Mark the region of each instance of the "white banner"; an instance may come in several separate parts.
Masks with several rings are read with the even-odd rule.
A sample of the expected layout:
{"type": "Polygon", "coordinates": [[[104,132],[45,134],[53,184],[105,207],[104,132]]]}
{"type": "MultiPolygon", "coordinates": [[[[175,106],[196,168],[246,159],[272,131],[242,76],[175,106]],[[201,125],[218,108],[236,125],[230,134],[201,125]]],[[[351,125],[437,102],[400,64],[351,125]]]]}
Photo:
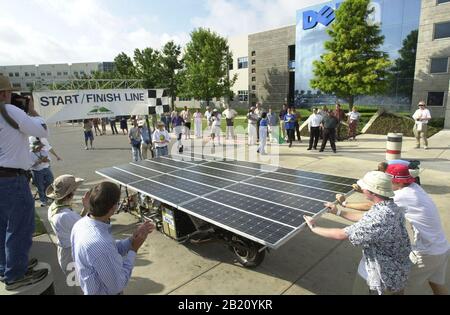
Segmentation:
{"type": "Polygon", "coordinates": [[[119,116],[138,115],[149,115],[149,107],[154,107],[168,104],[168,99],[164,94],[164,90],[126,89],[128,90],[90,90],[68,91],[53,91],[37,92],[33,93],[35,107],[39,114],[49,123],[54,123],[60,121],[99,118],[119,116]]]}

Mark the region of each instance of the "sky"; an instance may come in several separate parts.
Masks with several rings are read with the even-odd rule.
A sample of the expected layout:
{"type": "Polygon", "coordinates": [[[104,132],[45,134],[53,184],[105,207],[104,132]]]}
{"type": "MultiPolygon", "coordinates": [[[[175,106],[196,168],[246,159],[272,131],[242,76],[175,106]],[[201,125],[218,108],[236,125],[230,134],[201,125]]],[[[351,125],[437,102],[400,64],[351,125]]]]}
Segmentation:
{"type": "Polygon", "coordinates": [[[148,47],[158,49],[171,39],[182,46],[189,42],[191,31],[199,27],[206,27],[226,37],[245,35],[288,25],[295,24],[296,10],[324,1],[318,0],[103,0],[0,0],[0,65],[19,65],[111,61],[122,51],[131,56],[136,48],[142,49],[148,47]]]}

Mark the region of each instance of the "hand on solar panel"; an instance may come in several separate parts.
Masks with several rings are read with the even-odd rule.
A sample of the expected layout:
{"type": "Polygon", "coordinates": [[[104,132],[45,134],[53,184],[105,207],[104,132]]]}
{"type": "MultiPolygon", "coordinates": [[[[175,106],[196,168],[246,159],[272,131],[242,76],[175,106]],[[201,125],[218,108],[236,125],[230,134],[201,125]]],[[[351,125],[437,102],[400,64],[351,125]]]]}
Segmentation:
{"type": "Polygon", "coordinates": [[[361,188],[361,186],[360,188],[357,184],[353,184],[355,185],[352,185],[354,191],[358,192],[359,193],[363,193],[363,192],[361,188]]]}
{"type": "Polygon", "coordinates": [[[309,216],[303,216],[303,217],[305,220],[309,228],[312,230],[315,228],[315,222],[313,218],[309,216]]]}
{"type": "Polygon", "coordinates": [[[332,203],[327,203],[326,202],[325,207],[328,208],[328,212],[333,214],[337,214],[338,210],[336,205],[332,203]]]}
{"type": "Polygon", "coordinates": [[[346,201],[346,197],[345,196],[341,194],[337,194],[336,196],[336,200],[340,203],[338,204],[342,204],[346,201]]]}
{"type": "Polygon", "coordinates": [[[153,222],[149,221],[147,221],[139,227],[133,235],[132,240],[132,250],[136,252],[137,252],[142,245],[145,241],[150,233],[152,233],[155,229],[156,228],[153,222]]]}

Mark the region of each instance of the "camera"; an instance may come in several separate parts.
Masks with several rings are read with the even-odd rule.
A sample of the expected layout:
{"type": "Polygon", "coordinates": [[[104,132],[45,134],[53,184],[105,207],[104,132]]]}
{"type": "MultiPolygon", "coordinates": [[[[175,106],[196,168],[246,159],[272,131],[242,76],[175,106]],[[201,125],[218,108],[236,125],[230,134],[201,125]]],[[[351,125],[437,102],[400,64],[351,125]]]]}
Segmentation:
{"type": "Polygon", "coordinates": [[[28,113],[29,111],[30,102],[30,98],[16,93],[12,93],[11,98],[11,105],[13,105],[19,108],[25,112],[28,113]]]}

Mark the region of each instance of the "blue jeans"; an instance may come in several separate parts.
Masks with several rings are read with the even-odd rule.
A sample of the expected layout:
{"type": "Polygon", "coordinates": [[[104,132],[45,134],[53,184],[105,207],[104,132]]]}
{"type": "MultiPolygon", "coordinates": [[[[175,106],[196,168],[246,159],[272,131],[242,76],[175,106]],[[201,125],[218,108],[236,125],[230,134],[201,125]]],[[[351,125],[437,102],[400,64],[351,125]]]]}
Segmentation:
{"type": "Polygon", "coordinates": [[[46,190],[53,182],[54,178],[50,168],[46,168],[40,171],[32,171],[34,184],[36,185],[41,203],[47,203],[46,190]]]}
{"type": "Polygon", "coordinates": [[[156,158],[158,158],[164,156],[168,156],[168,146],[164,146],[166,147],[156,147],[156,158]]]}
{"type": "Polygon", "coordinates": [[[34,201],[31,192],[28,180],[25,176],[15,176],[17,177],[0,178],[0,275],[4,275],[7,282],[13,282],[23,277],[27,271],[28,265],[28,256],[32,243],[32,238],[35,228],[35,223],[34,219],[35,213],[34,201]]]}
{"type": "Polygon", "coordinates": [[[133,162],[137,162],[143,159],[142,158],[140,147],[139,148],[137,147],[132,146],[132,160],[133,162]]]}

